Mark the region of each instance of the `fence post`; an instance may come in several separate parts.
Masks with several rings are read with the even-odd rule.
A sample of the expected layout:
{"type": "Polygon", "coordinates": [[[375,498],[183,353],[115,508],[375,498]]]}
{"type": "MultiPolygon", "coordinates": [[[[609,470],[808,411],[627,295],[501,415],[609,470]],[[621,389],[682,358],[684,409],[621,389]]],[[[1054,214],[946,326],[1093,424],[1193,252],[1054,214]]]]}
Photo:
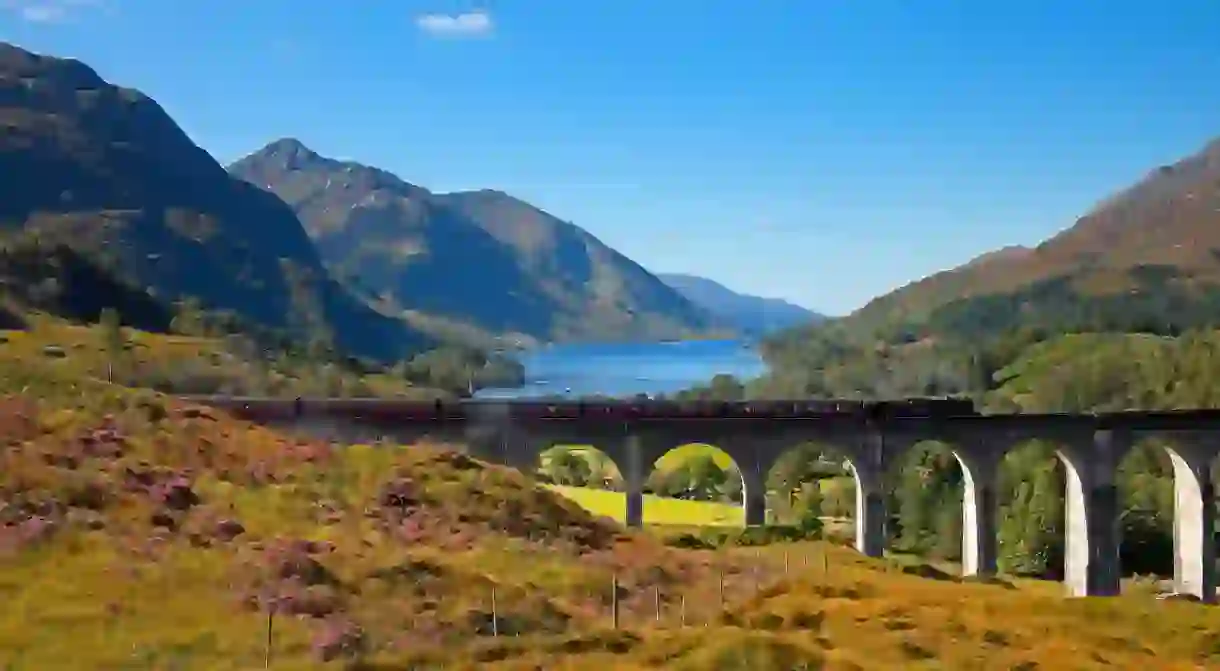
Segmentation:
{"type": "Polygon", "coordinates": [[[619,628],[619,588],[617,574],[614,574],[612,578],[612,599],[611,606],[612,628],[616,630],[619,628]]]}
{"type": "Polygon", "coordinates": [[[268,610],[266,632],[264,668],[269,669],[272,663],[273,651],[273,626],[276,604],[273,602],[268,610]]]}
{"type": "Polygon", "coordinates": [[[684,593],[680,599],[680,627],[685,628],[687,624],[686,609],[686,601],[684,593]]]}
{"type": "Polygon", "coordinates": [[[789,572],[789,555],[788,550],[786,547],[783,554],[783,568],[784,576],[787,577],[789,572]]]}
{"type": "Polygon", "coordinates": [[[496,589],[494,583],[491,588],[491,603],[492,625],[492,632],[493,638],[498,636],[499,632],[498,621],[498,615],[496,589]]]}
{"type": "Polygon", "coordinates": [[[662,608],[659,586],[654,588],[654,598],[655,620],[658,624],[661,622],[662,608]]]}
{"type": "Polygon", "coordinates": [[[718,571],[718,590],[719,608],[722,615],[725,607],[725,600],[724,579],[723,568],[721,567],[718,571]]]}

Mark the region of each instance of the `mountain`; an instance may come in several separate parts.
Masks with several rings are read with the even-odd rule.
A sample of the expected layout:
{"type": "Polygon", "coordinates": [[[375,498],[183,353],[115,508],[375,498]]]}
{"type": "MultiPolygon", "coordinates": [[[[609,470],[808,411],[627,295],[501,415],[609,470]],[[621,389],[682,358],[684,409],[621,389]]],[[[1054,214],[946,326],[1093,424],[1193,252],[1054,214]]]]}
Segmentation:
{"type": "Polygon", "coordinates": [[[762,297],[738,293],[710,279],[684,274],[657,274],[660,279],[690,300],[749,335],[759,336],[790,327],[823,321],[825,316],[781,299],[762,297]]]}
{"type": "Polygon", "coordinates": [[[228,169],[234,175],[279,197],[295,210],[331,272],[381,308],[404,313],[407,319],[423,328],[438,322],[481,330],[488,334],[510,334],[534,340],[650,340],[702,334],[716,326],[713,318],[638,265],[582,230],[508,194],[491,190],[437,194],[377,168],[321,156],[295,139],[280,139],[235,163],[228,169]]]}
{"type": "Polygon", "coordinates": [[[927,277],[874,300],[842,321],[842,327],[863,332],[877,330],[984,335],[1022,326],[1036,326],[1054,330],[1162,330],[1217,323],[1220,312],[1220,140],[1216,140],[1179,162],[1157,168],[1137,183],[1104,200],[1064,231],[1033,248],[1011,247],[986,254],[962,266],[927,277]]]}
{"type": "Polygon", "coordinates": [[[46,248],[60,243],[165,302],[193,296],[205,309],[230,311],[264,327],[330,335],[337,347],[350,353],[387,360],[399,358],[432,342],[398,320],[376,312],[348,292],[327,273],[295,214],[278,198],[232,176],[189,138],[155,101],[138,91],[110,84],[80,61],[35,54],[0,42],[0,176],[0,233],[37,237],[46,248]]]}

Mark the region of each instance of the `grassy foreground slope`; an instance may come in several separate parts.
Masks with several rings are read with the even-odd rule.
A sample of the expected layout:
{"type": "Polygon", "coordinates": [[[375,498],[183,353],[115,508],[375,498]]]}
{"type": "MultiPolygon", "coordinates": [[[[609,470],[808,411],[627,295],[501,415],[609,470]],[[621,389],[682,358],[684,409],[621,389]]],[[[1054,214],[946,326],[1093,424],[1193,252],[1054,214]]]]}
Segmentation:
{"type": "Polygon", "coordinates": [[[1109,600],[1065,602],[1056,584],[988,585],[929,579],[821,543],[719,553],[673,549],[644,534],[628,532],[508,470],[423,446],[408,449],[338,448],[288,438],[204,409],[181,406],[150,392],[126,389],[0,347],[0,629],[0,669],[262,669],[268,653],[268,611],[272,609],[271,668],[334,668],[647,669],[1133,668],[1183,669],[1220,664],[1220,624],[1206,608],[1133,596],[1109,600]],[[620,590],[619,630],[610,627],[611,584],[616,576],[620,590]]]}

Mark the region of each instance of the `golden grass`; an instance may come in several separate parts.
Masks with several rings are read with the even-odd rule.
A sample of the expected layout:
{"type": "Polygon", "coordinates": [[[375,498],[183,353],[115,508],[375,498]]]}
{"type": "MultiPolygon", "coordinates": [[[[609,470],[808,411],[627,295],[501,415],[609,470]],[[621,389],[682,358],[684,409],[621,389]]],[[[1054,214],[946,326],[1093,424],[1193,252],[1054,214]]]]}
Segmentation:
{"type": "Polygon", "coordinates": [[[335,448],[293,440],[216,413],[94,381],[41,358],[21,358],[0,347],[0,393],[27,390],[0,405],[0,669],[261,669],[267,652],[267,596],[283,596],[273,622],[272,669],[320,668],[321,645],[337,632],[349,635],[344,660],[362,659],[364,669],[832,669],[1194,669],[1220,666],[1220,622],[1206,606],[1154,601],[1141,589],[1116,599],[1064,600],[1061,585],[1021,581],[996,585],[910,575],[897,562],[866,559],[850,550],[821,542],[713,552],[670,549],[646,533],[627,531],[512,471],[430,448],[335,448]],[[173,506],[162,485],[140,486],[145,479],[187,488],[198,500],[173,506]],[[611,584],[620,586],[619,630],[611,629],[611,584]],[[243,532],[222,537],[221,522],[240,523],[243,532]],[[29,524],[51,519],[54,528],[29,524]],[[17,534],[38,527],[42,535],[17,534]]]}
{"type": "MultiPolygon", "coordinates": [[[[0,351],[15,358],[44,360],[48,368],[70,375],[106,379],[113,374],[116,380],[129,379],[147,382],[192,375],[230,382],[239,392],[252,380],[259,380],[257,392],[270,395],[311,395],[328,392],[317,371],[298,365],[289,368],[256,364],[227,349],[222,339],[146,333],[132,329],[122,329],[127,346],[116,354],[101,327],[72,324],[50,316],[33,314],[29,316],[30,328],[23,331],[0,331],[0,351]],[[56,348],[62,355],[47,351],[56,348]]],[[[435,397],[436,391],[411,387],[406,381],[389,375],[375,374],[358,378],[363,394],[379,396],[410,396],[435,397]]],[[[355,376],[335,369],[326,374],[338,378],[339,389],[356,387],[355,376]]]]}

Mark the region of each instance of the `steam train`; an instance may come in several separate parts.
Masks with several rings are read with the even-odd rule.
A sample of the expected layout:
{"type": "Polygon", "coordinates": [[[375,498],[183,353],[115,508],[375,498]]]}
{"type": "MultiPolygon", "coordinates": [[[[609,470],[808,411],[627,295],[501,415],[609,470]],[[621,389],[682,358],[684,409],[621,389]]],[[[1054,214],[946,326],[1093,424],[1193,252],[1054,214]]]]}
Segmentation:
{"type": "Polygon", "coordinates": [[[914,398],[902,400],[871,402],[848,400],[791,400],[731,402],[713,401],[579,401],[550,403],[531,401],[511,403],[509,413],[515,417],[567,419],[588,419],[599,418],[628,420],[632,419],[697,418],[787,419],[852,416],[874,420],[965,416],[978,414],[973,401],[966,399],[940,398],[914,398]]]}
{"type": "MultiPolygon", "coordinates": [[[[712,401],[613,400],[565,401],[522,400],[518,401],[487,401],[473,400],[451,401],[391,401],[380,399],[355,399],[295,400],[287,411],[297,416],[304,414],[307,407],[327,414],[354,415],[370,418],[458,421],[477,418],[566,419],[604,419],[608,420],[717,418],[722,419],[805,419],[855,417],[868,420],[959,417],[979,414],[971,400],[948,398],[913,398],[900,400],[872,402],[853,400],[778,400],[734,402],[712,401]]],[[[269,410],[256,410],[246,403],[237,400],[239,414],[268,414],[269,410]]]]}

